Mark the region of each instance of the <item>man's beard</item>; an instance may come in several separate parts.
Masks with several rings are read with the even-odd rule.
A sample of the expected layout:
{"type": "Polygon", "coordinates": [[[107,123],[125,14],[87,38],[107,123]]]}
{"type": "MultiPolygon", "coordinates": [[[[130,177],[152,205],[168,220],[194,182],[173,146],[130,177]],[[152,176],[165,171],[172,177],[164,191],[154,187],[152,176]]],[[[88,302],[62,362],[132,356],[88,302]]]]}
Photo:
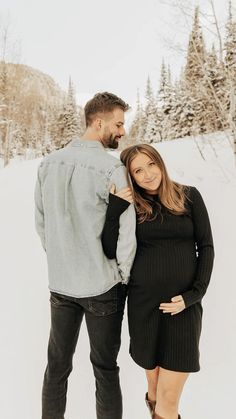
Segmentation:
{"type": "Polygon", "coordinates": [[[119,139],[122,137],[118,136],[114,136],[111,134],[103,138],[102,142],[105,148],[117,149],[119,145],[119,139]]]}

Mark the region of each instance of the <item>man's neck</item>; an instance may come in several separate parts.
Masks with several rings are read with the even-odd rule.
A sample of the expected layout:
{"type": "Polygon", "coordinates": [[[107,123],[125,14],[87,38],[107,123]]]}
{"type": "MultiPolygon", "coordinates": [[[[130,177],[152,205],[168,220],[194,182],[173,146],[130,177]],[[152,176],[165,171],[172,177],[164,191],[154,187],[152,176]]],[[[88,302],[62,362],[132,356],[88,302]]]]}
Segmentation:
{"type": "Polygon", "coordinates": [[[84,133],[80,138],[81,140],[94,141],[98,141],[102,142],[101,141],[96,131],[95,131],[91,129],[87,129],[84,133]]]}

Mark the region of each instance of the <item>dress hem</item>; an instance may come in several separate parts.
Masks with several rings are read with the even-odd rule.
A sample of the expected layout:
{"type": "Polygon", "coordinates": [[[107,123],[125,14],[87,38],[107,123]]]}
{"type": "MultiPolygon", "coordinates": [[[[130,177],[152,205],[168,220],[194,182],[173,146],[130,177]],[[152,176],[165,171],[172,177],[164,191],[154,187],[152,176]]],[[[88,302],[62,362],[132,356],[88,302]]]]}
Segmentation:
{"type": "Polygon", "coordinates": [[[182,368],[182,369],[171,366],[166,364],[162,362],[158,362],[158,360],[156,364],[147,364],[143,365],[145,364],[136,360],[134,356],[130,353],[130,355],[134,362],[142,368],[148,370],[152,370],[156,368],[156,367],[160,367],[167,370],[171,371],[187,373],[195,373],[200,371],[200,367],[198,368],[188,369],[190,368],[182,368]]]}

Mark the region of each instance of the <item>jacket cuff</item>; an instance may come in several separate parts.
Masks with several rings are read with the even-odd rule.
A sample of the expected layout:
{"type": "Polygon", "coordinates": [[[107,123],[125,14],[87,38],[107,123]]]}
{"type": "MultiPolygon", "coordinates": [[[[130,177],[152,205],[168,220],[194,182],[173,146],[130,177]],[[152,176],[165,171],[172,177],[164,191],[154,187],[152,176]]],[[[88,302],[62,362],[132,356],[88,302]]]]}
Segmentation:
{"type": "Polygon", "coordinates": [[[130,203],[127,201],[113,194],[109,193],[109,202],[106,215],[106,218],[111,220],[112,219],[119,219],[119,218],[124,211],[129,207],[130,203]]]}

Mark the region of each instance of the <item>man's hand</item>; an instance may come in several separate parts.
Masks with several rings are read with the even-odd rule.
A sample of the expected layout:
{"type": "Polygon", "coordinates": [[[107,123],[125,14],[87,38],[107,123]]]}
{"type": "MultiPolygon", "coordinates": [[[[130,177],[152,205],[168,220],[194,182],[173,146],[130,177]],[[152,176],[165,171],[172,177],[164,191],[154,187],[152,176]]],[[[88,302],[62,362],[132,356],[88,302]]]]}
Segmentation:
{"type": "Polygon", "coordinates": [[[129,202],[129,203],[133,203],[133,198],[131,189],[129,187],[121,189],[120,191],[116,193],[116,186],[113,184],[110,189],[110,193],[119,197],[129,202]]]}
{"type": "Polygon", "coordinates": [[[181,295],[177,295],[179,296],[176,296],[171,299],[171,303],[161,303],[159,307],[159,309],[163,311],[163,313],[168,313],[172,315],[178,314],[186,308],[185,305],[183,298],[181,295]]]}

